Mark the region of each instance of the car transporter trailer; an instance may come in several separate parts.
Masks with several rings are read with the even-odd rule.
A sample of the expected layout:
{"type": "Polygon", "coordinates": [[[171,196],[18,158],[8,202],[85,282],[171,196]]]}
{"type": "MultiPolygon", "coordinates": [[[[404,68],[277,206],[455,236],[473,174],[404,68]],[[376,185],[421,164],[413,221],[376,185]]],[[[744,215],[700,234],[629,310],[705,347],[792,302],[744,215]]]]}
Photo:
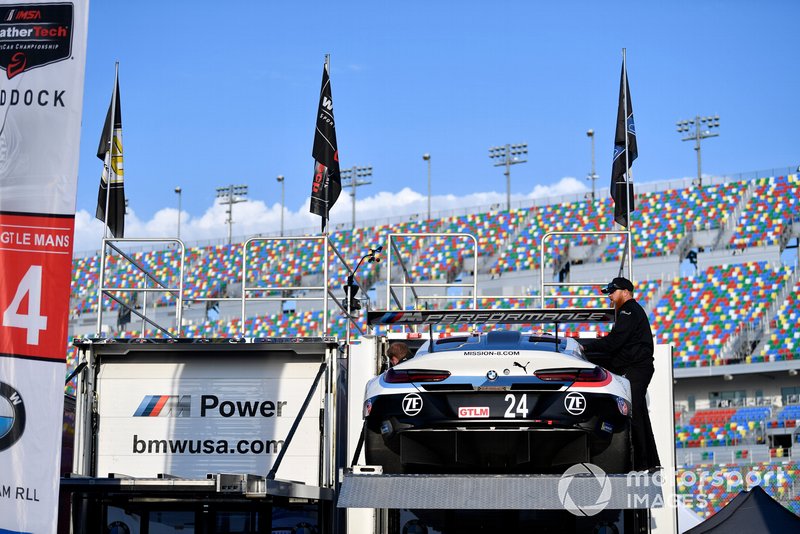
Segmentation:
{"type": "MultiPolygon", "coordinates": [[[[168,239],[180,261],[178,283],[172,286],[156,277],[126,253],[122,245],[153,240],[103,240],[97,335],[75,341],[79,358],[73,474],[62,478],[62,496],[70,501],[71,514],[60,525],[76,533],[112,532],[136,534],[238,532],[372,534],[526,531],[553,532],[643,532],[675,532],[674,477],[644,474],[604,475],[588,468],[566,475],[463,475],[439,474],[383,475],[379,466],[364,466],[361,450],[363,385],[380,371],[388,341],[395,339],[421,344],[424,336],[432,336],[437,323],[497,324],[501,323],[556,324],[585,321],[589,312],[598,321],[613,320],[613,310],[550,308],[544,295],[554,284],[541,280],[540,307],[516,311],[525,320],[503,320],[491,310],[477,310],[478,284],[414,282],[397,240],[450,238],[473,244],[474,274],[477,270],[477,239],[467,234],[389,234],[385,311],[368,313],[373,332],[362,331],[348,300],[336,298],[331,281],[347,277],[358,286],[357,266],[353,270],[328,237],[253,238],[242,244],[241,297],[184,295],[184,247],[181,241],[168,239]],[[276,241],[315,246],[324,263],[318,285],[272,287],[251,284],[247,272],[254,272],[253,247],[276,241]],[[288,299],[321,301],[324,317],[317,337],[258,337],[246,332],[246,307],[288,299]],[[229,338],[182,338],[182,311],[186,301],[241,303],[241,335],[229,338]],[[121,339],[103,336],[103,303],[113,300],[161,334],[158,338],[121,339]],[[421,310],[420,302],[453,297],[436,293],[437,287],[468,292],[474,306],[462,313],[421,310]],[[147,294],[170,294],[175,301],[175,327],[171,331],[147,316],[147,294]],[[140,285],[113,284],[107,276],[107,258],[114,255],[143,273],[140,285]],[[348,317],[345,340],[330,336],[329,303],[348,317]],[[413,305],[418,310],[388,324],[386,318],[413,305]],[[131,305],[130,295],[144,294],[144,308],[131,305]],[[359,339],[351,340],[351,327],[359,330],[359,339]],[[399,264],[400,276],[391,272],[399,264]]],[[[667,362],[658,368],[653,383],[667,383],[649,410],[672,423],[670,347],[657,345],[656,361],[667,362]]],[[[667,473],[674,467],[673,443],[659,438],[660,451],[667,473]]],[[[378,248],[360,259],[375,259],[378,248]]]]}

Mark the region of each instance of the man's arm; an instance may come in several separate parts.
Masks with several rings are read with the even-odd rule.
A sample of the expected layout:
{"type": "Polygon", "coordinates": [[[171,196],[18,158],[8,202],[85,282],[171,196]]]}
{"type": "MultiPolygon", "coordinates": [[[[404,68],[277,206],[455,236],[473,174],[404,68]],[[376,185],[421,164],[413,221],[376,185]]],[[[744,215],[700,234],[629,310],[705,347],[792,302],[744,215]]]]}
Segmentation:
{"type": "Polygon", "coordinates": [[[619,352],[624,345],[629,341],[634,331],[634,317],[633,313],[627,310],[621,310],[617,316],[617,319],[610,333],[606,336],[592,341],[586,345],[586,350],[592,352],[598,352],[606,354],[611,354],[619,352]]]}

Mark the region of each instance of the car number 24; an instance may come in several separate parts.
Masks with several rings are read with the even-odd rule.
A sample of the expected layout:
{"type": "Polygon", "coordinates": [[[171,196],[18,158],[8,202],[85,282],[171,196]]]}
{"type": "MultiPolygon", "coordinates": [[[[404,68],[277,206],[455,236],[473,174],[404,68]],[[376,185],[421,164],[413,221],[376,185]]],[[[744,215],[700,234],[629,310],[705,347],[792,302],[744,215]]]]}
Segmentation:
{"type": "MultiPolygon", "coordinates": [[[[527,404],[527,394],[517,395],[508,393],[505,397],[503,406],[505,406],[503,417],[508,419],[521,418],[527,418],[529,411],[527,404]]],[[[458,411],[459,418],[486,418],[490,417],[490,413],[502,407],[498,406],[491,410],[488,406],[459,406],[458,411]]]]}
{"type": "MultiPolygon", "coordinates": [[[[503,418],[510,419],[523,418],[527,418],[529,413],[527,394],[512,394],[510,393],[505,395],[503,405],[506,409],[503,413],[503,418]]],[[[587,404],[585,397],[580,392],[570,392],[564,399],[564,407],[571,415],[580,415],[585,411],[587,404]]],[[[459,411],[459,417],[489,417],[489,407],[460,406],[459,411]]]]}
{"type": "Polygon", "coordinates": [[[507,394],[505,397],[505,401],[508,405],[503,418],[515,418],[519,417],[523,418],[527,417],[529,411],[527,407],[527,394],[522,394],[518,396],[513,394],[507,394]]]}

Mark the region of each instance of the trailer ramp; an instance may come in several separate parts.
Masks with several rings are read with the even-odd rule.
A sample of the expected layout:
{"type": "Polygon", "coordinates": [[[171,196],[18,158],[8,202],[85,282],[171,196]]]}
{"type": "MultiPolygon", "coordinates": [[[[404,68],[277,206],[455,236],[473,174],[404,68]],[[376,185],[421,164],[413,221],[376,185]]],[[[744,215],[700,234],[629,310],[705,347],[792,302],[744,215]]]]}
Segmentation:
{"type": "Polygon", "coordinates": [[[659,508],[664,505],[662,491],[663,477],[659,474],[638,473],[597,476],[592,474],[558,475],[481,475],[421,474],[399,475],[363,474],[350,472],[345,474],[339,494],[337,506],[341,508],[404,508],[411,509],[556,510],[579,508],[589,512],[604,509],[618,510],[659,508]]]}

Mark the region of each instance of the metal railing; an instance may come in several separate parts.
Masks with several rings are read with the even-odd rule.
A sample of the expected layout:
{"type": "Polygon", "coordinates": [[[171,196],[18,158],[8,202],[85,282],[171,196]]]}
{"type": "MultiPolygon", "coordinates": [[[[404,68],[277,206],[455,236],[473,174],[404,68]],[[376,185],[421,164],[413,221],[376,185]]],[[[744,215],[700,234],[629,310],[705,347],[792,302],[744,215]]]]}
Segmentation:
{"type": "Polygon", "coordinates": [[[329,261],[327,242],[327,236],[313,236],[311,237],[256,237],[246,240],[242,245],[242,253],[243,259],[242,263],[241,284],[241,333],[243,337],[246,333],[246,308],[248,301],[282,301],[287,300],[284,291],[319,291],[322,296],[305,296],[293,295],[291,300],[300,301],[323,301],[323,323],[325,332],[329,332],[328,317],[328,299],[327,288],[329,261]],[[255,243],[268,243],[277,241],[300,242],[315,242],[321,245],[322,251],[323,275],[323,284],[318,286],[256,286],[248,287],[249,247],[255,243]],[[248,298],[248,293],[257,292],[262,293],[271,291],[278,291],[280,296],[255,296],[248,298]]]}
{"type": "Polygon", "coordinates": [[[476,310],[477,298],[477,281],[478,275],[477,264],[479,253],[479,248],[477,240],[473,235],[465,233],[437,233],[392,233],[388,235],[387,270],[387,281],[386,296],[387,308],[391,308],[392,301],[400,309],[407,309],[408,303],[408,290],[410,290],[415,300],[415,308],[420,301],[431,300],[455,300],[462,297],[451,295],[427,295],[421,296],[416,290],[420,288],[471,288],[472,308],[476,310]],[[473,278],[472,283],[440,282],[428,282],[414,281],[413,277],[406,264],[401,251],[396,242],[398,238],[405,239],[454,238],[460,238],[472,243],[473,247],[473,278]],[[402,270],[401,275],[402,282],[393,282],[393,275],[392,271],[395,255],[402,270]],[[402,288],[402,297],[398,297],[395,288],[402,288]]]}
{"type": "Polygon", "coordinates": [[[558,287],[603,287],[608,282],[545,282],[546,250],[549,240],[554,237],[569,236],[625,236],[627,247],[620,266],[620,275],[625,270],[628,277],[632,279],[631,233],[627,231],[577,231],[575,232],[548,232],[543,236],[540,254],[540,295],[531,294],[513,295],[507,294],[501,295],[479,294],[477,270],[477,259],[479,255],[479,247],[477,239],[469,233],[397,233],[389,234],[388,241],[387,281],[386,294],[387,309],[421,309],[421,303],[427,305],[427,301],[455,300],[464,298],[463,295],[446,295],[446,289],[459,288],[470,289],[471,309],[477,309],[478,298],[490,300],[512,299],[527,300],[538,300],[544,309],[548,300],[579,298],[589,299],[602,296],[598,293],[588,295],[571,293],[556,295],[547,295],[547,288],[558,287]],[[397,242],[401,239],[443,239],[441,238],[462,239],[472,244],[473,251],[464,253],[465,257],[473,254],[472,271],[474,275],[470,283],[425,281],[416,281],[397,242]],[[421,288],[445,288],[445,294],[419,294],[421,288]],[[398,266],[400,282],[395,281],[398,266]]]}
{"type": "Polygon", "coordinates": [[[565,236],[611,236],[616,235],[626,237],[626,249],[620,264],[620,277],[627,263],[627,278],[634,282],[632,271],[632,248],[631,233],[627,231],[557,231],[545,233],[542,239],[540,250],[540,291],[539,296],[541,308],[546,308],[546,300],[561,300],[573,298],[586,299],[599,297],[596,295],[557,294],[553,295],[547,294],[546,288],[560,287],[564,288],[593,287],[601,287],[607,284],[599,282],[545,282],[545,274],[547,246],[551,238],[565,236]]]}
{"type": "Polygon", "coordinates": [[[182,333],[184,302],[238,302],[241,307],[241,324],[240,333],[243,337],[248,334],[246,323],[248,303],[285,300],[322,302],[323,309],[322,334],[328,335],[331,329],[329,311],[331,299],[347,317],[347,330],[349,339],[350,328],[354,325],[360,333],[364,333],[349,309],[342,304],[330,287],[332,262],[334,255],[343,264],[346,275],[353,276],[355,285],[365,294],[364,289],[355,277],[354,271],[327,235],[306,237],[257,237],[246,240],[242,245],[241,296],[233,297],[222,295],[195,295],[189,296],[184,294],[184,280],[186,268],[184,243],[180,239],[164,238],[104,239],[102,243],[100,277],[98,290],[97,323],[97,336],[102,335],[104,310],[104,300],[111,299],[142,320],[141,338],[145,332],[145,325],[149,325],[169,337],[180,337],[182,333]],[[316,242],[322,257],[322,285],[271,285],[267,286],[249,285],[248,275],[252,274],[251,249],[254,243],[275,241],[292,242],[316,242]],[[118,245],[132,243],[172,243],[180,257],[177,277],[177,286],[172,286],[152,274],[145,265],[138,262],[118,245]],[[167,293],[175,297],[175,335],[167,327],[157,323],[147,315],[147,297],[148,293],[167,293]],[[106,272],[109,254],[118,254],[144,276],[144,285],[107,285],[111,275],[106,272]],[[144,293],[142,312],[138,311],[136,303],[132,305],[119,297],[118,293],[129,294],[144,293]],[[278,295],[263,295],[274,292],[278,295]]]}
{"type": "MultiPolygon", "coordinates": [[[[355,326],[358,331],[363,335],[363,330],[354,319],[349,308],[342,305],[330,288],[332,252],[345,268],[348,275],[354,276],[355,272],[327,235],[321,236],[291,237],[260,237],[250,238],[242,244],[242,271],[241,284],[242,288],[241,305],[241,328],[242,336],[246,335],[247,302],[292,300],[297,301],[321,301],[323,306],[323,318],[324,334],[328,334],[330,330],[329,303],[331,300],[347,316],[347,338],[349,339],[351,326],[355,326]],[[276,286],[248,286],[249,261],[250,257],[248,253],[251,245],[260,242],[276,242],[279,241],[318,243],[317,249],[322,248],[322,285],[276,286]],[[275,291],[281,293],[276,296],[247,296],[251,293],[261,293],[275,291]],[[295,294],[299,292],[318,292],[320,295],[304,296],[295,294]],[[286,297],[286,292],[295,292],[290,298],[286,297]]],[[[359,282],[354,277],[354,282],[362,293],[367,293],[359,282]]]]}
{"type": "Polygon", "coordinates": [[[185,257],[185,247],[181,240],[173,238],[152,239],[148,238],[121,238],[113,239],[103,238],[101,248],[101,264],[98,290],[97,313],[97,335],[102,335],[103,304],[104,296],[116,302],[135,315],[142,319],[143,325],[141,335],[144,336],[144,324],[148,324],[161,331],[170,337],[174,337],[168,329],[147,318],[147,293],[168,293],[174,295],[177,299],[175,312],[177,329],[179,337],[182,325],[183,281],[183,276],[185,257]],[[178,287],[171,287],[166,283],[153,276],[147,269],[118,247],[115,243],[145,243],[147,242],[173,243],[179,251],[180,257],[180,264],[178,282],[178,287]],[[145,276],[145,287],[112,287],[106,286],[107,249],[116,252],[145,276]],[[144,293],[142,309],[144,313],[137,312],[135,303],[132,307],[111,292],[122,293],[144,293]],[[148,287],[151,280],[159,287],[148,287]]]}

